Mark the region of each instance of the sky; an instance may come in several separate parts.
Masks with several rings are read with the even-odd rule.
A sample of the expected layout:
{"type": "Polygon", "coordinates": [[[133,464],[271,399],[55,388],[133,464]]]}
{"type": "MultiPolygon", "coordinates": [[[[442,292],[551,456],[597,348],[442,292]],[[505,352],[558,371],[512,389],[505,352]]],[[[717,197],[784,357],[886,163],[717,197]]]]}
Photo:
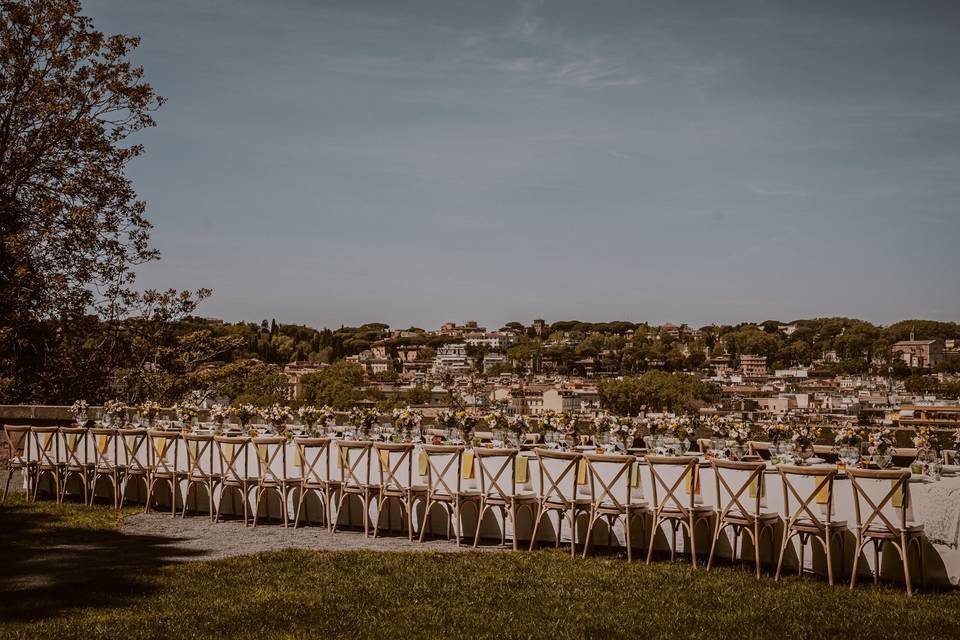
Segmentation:
{"type": "Polygon", "coordinates": [[[139,269],[139,287],[213,288],[200,315],[257,322],[264,318],[319,327],[380,321],[398,328],[474,319],[490,327],[531,319],[703,324],[845,315],[885,324],[910,317],[958,321],[960,307],[960,2],[784,2],[496,1],[88,0],[83,7],[101,31],[142,35],[134,60],[166,103],[156,115],[158,126],[135,137],[147,150],[128,170],[145,201],[161,260],[139,269]]]}

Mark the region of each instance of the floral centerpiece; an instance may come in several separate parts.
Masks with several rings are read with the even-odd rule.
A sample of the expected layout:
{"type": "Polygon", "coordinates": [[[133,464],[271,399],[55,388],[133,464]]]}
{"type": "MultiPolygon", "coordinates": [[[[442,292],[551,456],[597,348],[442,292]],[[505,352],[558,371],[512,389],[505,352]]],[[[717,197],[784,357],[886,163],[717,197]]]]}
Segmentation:
{"type": "Polygon", "coordinates": [[[379,418],[378,412],[373,408],[367,408],[356,407],[350,410],[348,422],[362,433],[363,438],[369,439],[372,428],[377,422],[379,418]]]}
{"type": "Polygon", "coordinates": [[[567,437],[571,437],[579,435],[580,423],[578,414],[568,411],[566,411],[559,414],[558,419],[558,425],[559,431],[567,437]]]}
{"type": "Polygon", "coordinates": [[[933,431],[927,427],[918,427],[912,437],[912,442],[916,448],[924,452],[935,451],[939,449],[939,443],[933,431]]]}
{"type": "Polygon", "coordinates": [[[152,427],[158,418],[161,410],[161,406],[158,402],[150,400],[145,400],[139,407],[140,414],[142,419],[146,420],[147,424],[152,427]]]}
{"type": "Polygon", "coordinates": [[[458,426],[463,436],[464,441],[468,443],[472,441],[474,432],[481,419],[475,410],[470,408],[466,408],[456,413],[458,426]]]}
{"type": "Polygon", "coordinates": [[[734,458],[741,458],[746,454],[747,448],[747,444],[751,437],[752,430],[749,424],[741,420],[730,417],[721,420],[714,433],[719,435],[727,444],[732,443],[730,450],[734,458]]]}
{"type": "Polygon", "coordinates": [[[510,418],[505,410],[500,407],[493,409],[484,416],[483,419],[491,431],[504,431],[508,429],[510,425],[510,418]]]}
{"type": "Polygon", "coordinates": [[[70,408],[70,412],[74,417],[76,422],[81,424],[86,421],[89,409],[88,402],[82,399],[77,399],[70,408]]]}
{"type": "Polygon", "coordinates": [[[117,400],[109,400],[104,403],[104,414],[108,419],[111,425],[119,426],[124,424],[127,418],[128,406],[123,401],[117,400]]]}
{"type": "Polygon", "coordinates": [[[316,425],[322,421],[326,423],[326,414],[324,410],[311,405],[302,405],[297,411],[297,415],[307,434],[312,436],[320,434],[316,425]]]}
{"type": "Polygon", "coordinates": [[[593,421],[593,430],[597,433],[612,433],[617,422],[617,418],[606,411],[604,411],[594,416],[593,421]]]}
{"type": "Polygon", "coordinates": [[[241,404],[231,408],[231,414],[238,423],[242,431],[245,430],[251,422],[258,414],[258,408],[251,404],[241,404]]]}
{"type": "Polygon", "coordinates": [[[422,421],[422,412],[407,406],[408,407],[394,409],[392,413],[393,423],[398,435],[403,439],[409,439],[413,431],[419,429],[422,421]]]}
{"type": "Polygon", "coordinates": [[[779,417],[761,424],[761,430],[763,437],[772,444],[778,445],[785,441],[790,440],[792,435],[790,427],[779,417]]]}
{"type": "Polygon", "coordinates": [[[628,416],[620,416],[613,420],[613,424],[608,427],[608,431],[611,437],[615,438],[621,442],[625,450],[629,447],[636,435],[638,429],[636,420],[628,416]]]}
{"type": "Polygon", "coordinates": [[[813,454],[813,445],[819,438],[822,433],[821,427],[805,423],[799,423],[793,426],[792,431],[791,440],[795,445],[802,458],[810,458],[813,454]]]}
{"type": "Polygon", "coordinates": [[[508,425],[509,430],[515,435],[518,441],[534,429],[530,419],[526,416],[517,414],[509,420],[508,425]]]}
{"type": "Polygon", "coordinates": [[[539,415],[539,423],[541,431],[548,433],[559,432],[560,428],[560,421],[559,414],[551,410],[546,410],[539,415]]]}
{"type": "Polygon", "coordinates": [[[889,465],[892,460],[892,451],[895,443],[894,432],[888,428],[878,428],[873,430],[869,433],[868,440],[868,448],[873,460],[879,467],[884,468],[889,465]]]}
{"type": "Polygon", "coordinates": [[[225,421],[230,417],[230,407],[217,403],[210,408],[208,412],[209,417],[213,420],[216,426],[216,430],[218,433],[222,431],[225,421]]]}
{"type": "Polygon", "coordinates": [[[198,414],[198,410],[196,406],[188,402],[181,402],[174,405],[175,415],[185,430],[189,429],[192,424],[193,420],[197,418],[198,414]]]}
{"type": "Polygon", "coordinates": [[[459,428],[456,412],[451,409],[441,409],[437,411],[435,418],[435,423],[438,429],[450,430],[459,428]]]}
{"type": "Polygon", "coordinates": [[[836,430],[835,441],[836,447],[859,448],[863,441],[862,433],[851,427],[841,427],[836,430]]]}
{"type": "Polygon", "coordinates": [[[259,414],[266,422],[272,426],[275,432],[279,435],[285,435],[287,432],[287,425],[292,420],[293,416],[292,410],[288,406],[277,404],[260,409],[259,414]]]}

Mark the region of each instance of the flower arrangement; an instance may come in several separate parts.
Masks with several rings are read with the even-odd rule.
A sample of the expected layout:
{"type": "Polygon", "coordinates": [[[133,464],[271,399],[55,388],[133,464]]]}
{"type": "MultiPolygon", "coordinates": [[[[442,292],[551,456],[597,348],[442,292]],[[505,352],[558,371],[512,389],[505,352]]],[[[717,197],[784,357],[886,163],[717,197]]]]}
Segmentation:
{"type": "Polygon", "coordinates": [[[545,432],[555,432],[560,430],[560,418],[558,414],[551,410],[547,410],[542,412],[539,417],[540,429],[545,432]]]}
{"type": "Polygon", "coordinates": [[[936,450],[940,448],[936,436],[930,428],[926,427],[918,427],[912,438],[912,442],[916,448],[924,450],[936,450]]]}
{"type": "Polygon", "coordinates": [[[126,419],[127,415],[128,407],[123,401],[117,400],[109,400],[104,403],[104,414],[108,417],[111,424],[123,423],[126,419]]]}
{"type": "Polygon", "coordinates": [[[952,440],[954,444],[955,448],[960,449],[960,429],[956,429],[958,430],[955,430],[952,436],[952,440]]]}
{"type": "Polygon", "coordinates": [[[689,417],[685,416],[679,416],[669,421],[667,429],[667,433],[672,435],[682,442],[690,439],[694,434],[694,428],[689,417]]]}
{"type": "Polygon", "coordinates": [[[456,414],[458,427],[461,431],[465,442],[471,441],[474,432],[481,419],[475,410],[468,408],[457,412],[456,414]]]}
{"type": "Polygon", "coordinates": [[[878,428],[873,430],[869,433],[868,440],[870,453],[881,456],[885,455],[892,450],[895,442],[893,432],[888,428],[878,428]]]}
{"type": "Polygon", "coordinates": [[[559,414],[557,418],[558,422],[558,430],[566,436],[573,436],[578,434],[579,420],[578,415],[572,412],[566,411],[559,414]]]}
{"type": "Polygon", "coordinates": [[[532,431],[534,427],[529,418],[523,415],[518,414],[511,418],[508,423],[508,428],[519,438],[532,431]]]}
{"type": "Polygon", "coordinates": [[[362,432],[364,438],[369,438],[371,429],[377,422],[379,415],[376,409],[356,407],[350,411],[348,420],[350,424],[362,432]]]}
{"type": "Polygon", "coordinates": [[[606,411],[597,414],[593,419],[593,428],[596,433],[612,433],[614,430],[618,419],[606,411]]]}
{"type": "Polygon", "coordinates": [[[629,445],[630,439],[635,437],[637,432],[637,424],[635,420],[627,416],[622,416],[613,420],[612,424],[607,429],[611,436],[620,440],[626,450],[629,445]]]}
{"type": "Polygon", "coordinates": [[[148,424],[152,425],[158,418],[161,410],[161,406],[158,402],[150,400],[146,400],[138,407],[142,418],[146,420],[148,424]]]}
{"type": "Polygon", "coordinates": [[[259,413],[262,418],[273,427],[276,432],[281,435],[285,433],[287,424],[292,420],[293,414],[290,408],[284,405],[274,404],[274,405],[260,409],[259,413]]]}
{"type": "Polygon", "coordinates": [[[725,422],[725,436],[727,440],[735,442],[738,445],[743,445],[750,439],[752,430],[750,425],[742,421],[734,419],[730,419],[725,422]]]}
{"type": "Polygon", "coordinates": [[[837,429],[835,437],[835,445],[845,447],[859,447],[863,441],[862,433],[851,427],[842,427],[837,429]]]}
{"type": "Polygon", "coordinates": [[[89,410],[88,402],[82,399],[77,399],[72,405],[70,409],[71,414],[79,421],[85,419],[89,410]]]}
{"type": "Polygon", "coordinates": [[[791,431],[789,425],[785,423],[780,417],[773,420],[765,422],[761,425],[761,430],[764,437],[770,442],[774,444],[778,444],[791,438],[791,431]]]}
{"type": "Polygon", "coordinates": [[[311,405],[302,405],[297,411],[297,416],[304,427],[307,433],[312,435],[316,433],[315,425],[322,420],[325,422],[326,415],[324,410],[311,405]]]}
{"type": "Polygon", "coordinates": [[[175,403],[174,407],[173,407],[178,420],[185,425],[191,423],[198,415],[198,410],[196,406],[188,402],[175,403]]]}
{"type": "Polygon", "coordinates": [[[245,429],[258,414],[258,410],[254,405],[248,404],[241,404],[230,409],[230,413],[237,421],[242,429],[245,429]]]}
{"type": "Polygon", "coordinates": [[[649,420],[647,424],[649,433],[653,436],[662,436],[670,433],[671,423],[664,418],[654,418],[656,419],[649,420]]]}
{"type": "Polygon", "coordinates": [[[459,428],[456,412],[450,409],[439,409],[435,417],[435,423],[438,428],[449,430],[452,429],[459,428]]]}
{"type": "Polygon", "coordinates": [[[422,412],[407,406],[408,407],[394,409],[392,413],[393,423],[395,427],[401,436],[409,436],[414,429],[419,429],[422,419],[422,412]]]}
{"type": "Polygon", "coordinates": [[[215,422],[218,428],[222,428],[224,423],[230,416],[230,408],[219,403],[213,405],[208,412],[209,417],[215,422]]]}
{"type": "Polygon", "coordinates": [[[505,430],[509,428],[510,419],[505,410],[501,408],[495,408],[484,416],[484,420],[491,431],[500,430],[505,430]]]}
{"type": "Polygon", "coordinates": [[[791,439],[799,449],[805,449],[813,445],[818,439],[822,432],[821,427],[804,423],[798,423],[792,429],[791,439]]]}

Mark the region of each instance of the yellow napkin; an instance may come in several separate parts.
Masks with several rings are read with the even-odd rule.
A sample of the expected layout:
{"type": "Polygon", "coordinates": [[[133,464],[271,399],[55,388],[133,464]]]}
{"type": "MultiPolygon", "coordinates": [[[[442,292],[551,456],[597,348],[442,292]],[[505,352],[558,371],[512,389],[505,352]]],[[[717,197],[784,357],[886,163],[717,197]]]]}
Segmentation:
{"type": "Polygon", "coordinates": [[[640,488],[640,462],[634,462],[631,468],[631,472],[630,481],[633,488],[640,488]]]}
{"type": "Polygon", "coordinates": [[[235,453],[235,443],[226,443],[223,447],[226,454],[226,459],[229,465],[234,461],[235,453]]]}
{"type": "Polygon", "coordinates": [[[578,460],[577,477],[577,485],[583,485],[587,484],[587,468],[586,461],[582,459],[578,460]]]}
{"type": "Polygon", "coordinates": [[[749,487],[749,498],[756,498],[758,495],[758,491],[761,498],[764,496],[765,490],[765,483],[761,482],[762,478],[758,476],[759,477],[754,478],[749,487]]]}
{"type": "Polygon", "coordinates": [[[98,439],[98,448],[101,455],[105,455],[107,451],[108,445],[108,437],[105,435],[100,435],[98,439]]]}
{"type": "Polygon", "coordinates": [[[78,434],[67,434],[66,440],[68,447],[68,451],[72,452],[76,451],[78,440],[78,434]]]}
{"type": "MultiPolygon", "coordinates": [[[[891,499],[892,506],[899,509],[903,507],[904,494],[902,482],[894,493],[891,499]]],[[[891,486],[895,485],[900,481],[896,480],[891,480],[891,486]]]]}
{"type": "Polygon", "coordinates": [[[50,451],[52,443],[53,433],[44,433],[44,438],[43,449],[46,451],[50,451]]]}
{"type": "Polygon", "coordinates": [[[390,452],[387,450],[379,450],[379,456],[382,470],[390,470],[390,452]]]}
{"type": "Polygon", "coordinates": [[[339,467],[342,469],[347,469],[349,466],[349,459],[348,454],[346,449],[338,449],[339,455],[338,454],[339,467]]]}
{"type": "Polygon", "coordinates": [[[187,441],[188,462],[192,466],[197,458],[198,450],[198,442],[190,440],[192,441],[187,441]]]}
{"type": "Polygon", "coordinates": [[[693,484],[693,492],[696,496],[701,494],[701,490],[699,474],[699,469],[695,470],[692,474],[688,471],[685,475],[685,491],[687,494],[691,494],[691,484],[693,484]],[[691,474],[693,477],[693,482],[691,482],[691,474]]]}
{"type": "Polygon", "coordinates": [[[830,486],[829,482],[824,482],[823,486],[819,491],[816,498],[816,503],[821,505],[829,503],[830,497],[830,486]]]}
{"type": "Polygon", "coordinates": [[[297,445],[294,450],[294,463],[296,467],[303,467],[303,460],[301,450],[302,445],[297,445]]]}
{"type": "Polygon", "coordinates": [[[463,453],[462,464],[462,479],[469,479],[473,478],[474,472],[474,463],[473,465],[474,455],[472,451],[468,451],[463,453]]]}
{"type": "Polygon", "coordinates": [[[125,436],[126,445],[128,449],[131,453],[135,453],[136,436],[125,436]]]}
{"type": "Polygon", "coordinates": [[[423,476],[427,475],[428,467],[428,457],[425,452],[421,451],[418,458],[418,475],[423,476]]]}
{"type": "Polygon", "coordinates": [[[158,438],[155,443],[155,450],[158,457],[163,458],[167,449],[168,443],[167,438],[158,438]]]}
{"type": "Polygon", "coordinates": [[[257,446],[258,452],[259,457],[262,462],[267,463],[268,461],[268,446],[265,444],[261,444],[257,446]]]}
{"type": "Polygon", "coordinates": [[[528,481],[529,459],[525,456],[517,456],[515,459],[516,462],[515,467],[515,482],[520,483],[527,483],[528,481]]]}

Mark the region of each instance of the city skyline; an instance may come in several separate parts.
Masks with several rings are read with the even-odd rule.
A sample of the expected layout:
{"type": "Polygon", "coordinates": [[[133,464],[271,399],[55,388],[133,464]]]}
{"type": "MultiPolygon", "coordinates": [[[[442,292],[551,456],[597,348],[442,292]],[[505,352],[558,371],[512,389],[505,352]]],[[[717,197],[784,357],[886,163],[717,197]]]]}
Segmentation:
{"type": "Polygon", "coordinates": [[[957,8],[949,3],[802,3],[686,4],[682,7],[612,1],[603,8],[560,2],[432,3],[128,3],[99,0],[84,5],[100,30],[143,35],[135,60],[167,103],[157,114],[158,127],[136,136],[147,150],[130,168],[164,259],[140,268],[139,287],[214,288],[198,313],[233,321],[276,317],[281,322],[333,327],[381,320],[395,327],[436,326],[447,320],[565,318],[706,324],[845,315],[884,324],[907,318],[956,319],[960,313],[955,276],[960,220],[956,207],[960,167],[960,89],[951,72],[958,57],[957,8]]]}

